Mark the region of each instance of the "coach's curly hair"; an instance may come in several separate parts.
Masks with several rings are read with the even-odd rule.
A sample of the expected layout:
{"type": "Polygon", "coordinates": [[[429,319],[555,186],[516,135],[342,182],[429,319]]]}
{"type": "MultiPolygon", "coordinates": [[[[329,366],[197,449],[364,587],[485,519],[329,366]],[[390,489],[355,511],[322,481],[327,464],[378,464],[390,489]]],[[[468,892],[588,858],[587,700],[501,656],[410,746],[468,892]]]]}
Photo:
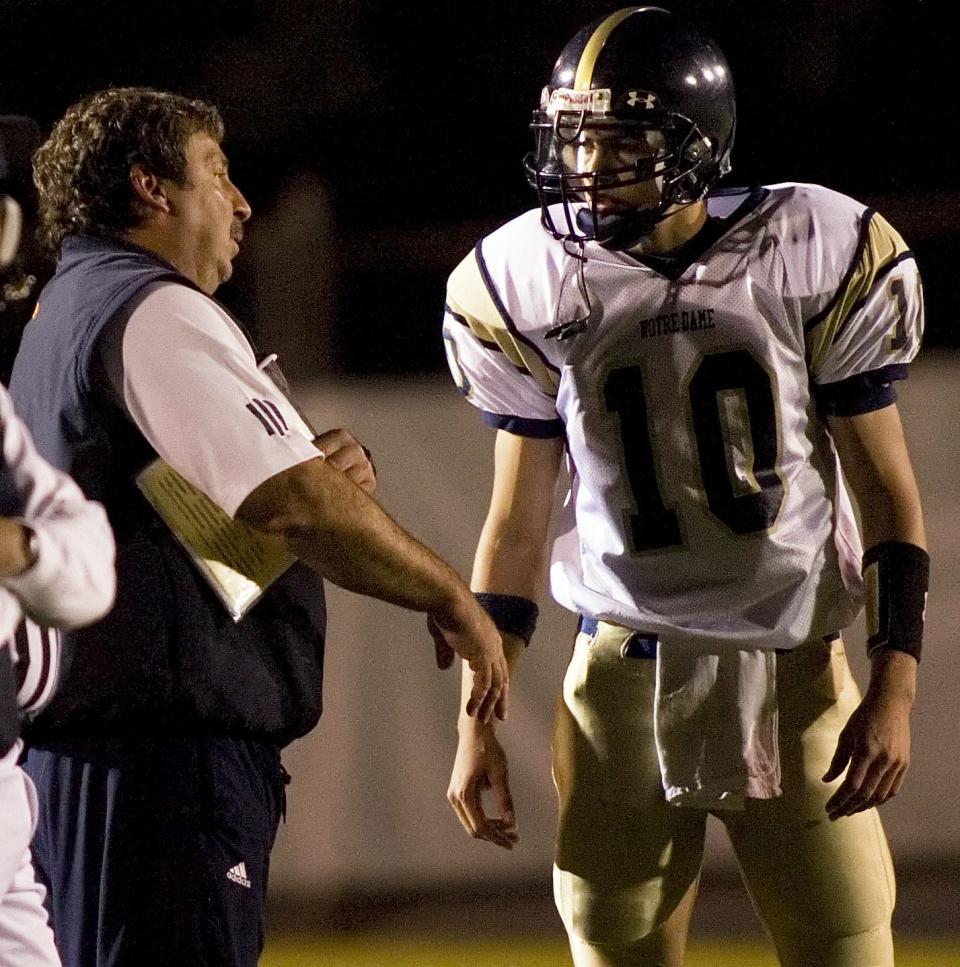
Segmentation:
{"type": "Polygon", "coordinates": [[[126,230],[140,223],[147,212],[134,193],[129,177],[132,165],[139,164],[156,176],[170,179],[182,186],[186,183],[186,145],[193,133],[204,132],[219,142],[223,137],[223,122],[216,108],[205,102],[146,88],[110,88],[88,96],[71,106],[34,156],[34,179],[39,195],[39,240],[55,254],[67,236],[82,233],[104,238],[117,238],[126,230]]]}

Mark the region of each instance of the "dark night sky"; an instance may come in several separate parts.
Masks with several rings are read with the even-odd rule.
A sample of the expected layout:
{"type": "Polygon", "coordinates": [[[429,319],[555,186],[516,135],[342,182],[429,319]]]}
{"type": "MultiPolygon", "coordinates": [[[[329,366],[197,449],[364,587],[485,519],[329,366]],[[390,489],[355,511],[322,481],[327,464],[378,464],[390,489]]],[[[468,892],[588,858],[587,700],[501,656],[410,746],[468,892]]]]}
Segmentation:
{"type": "MultiPolygon", "coordinates": [[[[266,225],[240,259],[235,280],[221,292],[224,301],[261,330],[272,325],[260,295],[271,287],[264,274],[273,241],[286,253],[296,247],[333,281],[305,296],[335,335],[325,341],[304,339],[303,352],[325,370],[411,372],[439,369],[441,354],[436,329],[445,276],[478,236],[533,203],[519,161],[528,146],[527,122],[557,53],[574,30],[618,5],[538,0],[476,3],[274,0],[171,0],[149,7],[115,0],[0,0],[0,113],[31,113],[46,130],[72,100],[94,89],[113,84],[148,84],[214,100],[225,116],[234,176],[266,225]],[[283,192],[302,181],[319,188],[328,214],[298,220],[283,192]],[[371,358],[371,338],[381,349],[371,358]]],[[[960,127],[953,33],[930,0],[820,2],[816,0],[665,2],[671,10],[696,16],[726,52],[738,87],[739,125],[731,183],[794,181],[821,182],[881,208],[917,252],[928,293],[928,344],[959,345],[951,318],[953,265],[960,257],[960,127]]]]}

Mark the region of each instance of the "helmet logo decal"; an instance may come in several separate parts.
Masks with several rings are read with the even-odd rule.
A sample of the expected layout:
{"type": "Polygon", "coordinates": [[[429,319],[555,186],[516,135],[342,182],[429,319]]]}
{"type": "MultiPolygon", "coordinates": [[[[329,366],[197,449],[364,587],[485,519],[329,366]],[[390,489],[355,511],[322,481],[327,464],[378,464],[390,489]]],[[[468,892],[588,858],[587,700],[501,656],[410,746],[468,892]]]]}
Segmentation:
{"type": "Polygon", "coordinates": [[[610,88],[581,91],[565,88],[557,88],[552,92],[546,111],[548,117],[555,117],[557,113],[566,111],[573,112],[604,115],[610,111],[612,97],[610,88]]]}
{"type": "Polygon", "coordinates": [[[644,91],[632,90],[628,92],[627,101],[627,106],[632,107],[636,107],[641,104],[645,110],[655,110],[658,106],[658,98],[654,93],[644,91]]]}

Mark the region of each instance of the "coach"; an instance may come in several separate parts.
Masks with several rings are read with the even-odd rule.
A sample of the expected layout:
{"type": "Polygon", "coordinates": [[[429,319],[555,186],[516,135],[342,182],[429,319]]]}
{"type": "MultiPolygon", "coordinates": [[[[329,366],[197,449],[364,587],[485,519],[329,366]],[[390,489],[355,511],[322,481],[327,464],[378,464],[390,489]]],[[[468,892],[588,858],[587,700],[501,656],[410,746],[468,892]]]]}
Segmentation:
{"type": "Polygon", "coordinates": [[[15,363],[11,392],[42,453],[105,505],[117,539],[118,601],[108,617],[89,630],[64,635],[64,673],[56,698],[29,726],[27,768],[38,786],[42,809],[33,851],[40,876],[48,885],[53,926],[66,967],[254,967],[261,947],[269,854],[285,803],[280,748],[311,729],[320,715],[325,612],[320,575],[352,590],[429,614],[442,668],[459,652],[475,672],[472,710],[484,720],[505,711],[507,676],[499,636],[462,581],[442,561],[400,529],[370,498],[375,474],[364,449],[345,431],[333,430],[314,440],[290,401],[257,367],[255,350],[231,316],[209,296],[229,277],[251,208],[230,179],[218,112],[207,104],[143,88],[123,88],[96,93],[70,108],[35,157],[42,240],[59,255],[57,271],[43,291],[15,363]],[[235,623],[134,485],[137,473],[158,455],[230,514],[282,540],[299,559],[241,621],[235,623]]]}

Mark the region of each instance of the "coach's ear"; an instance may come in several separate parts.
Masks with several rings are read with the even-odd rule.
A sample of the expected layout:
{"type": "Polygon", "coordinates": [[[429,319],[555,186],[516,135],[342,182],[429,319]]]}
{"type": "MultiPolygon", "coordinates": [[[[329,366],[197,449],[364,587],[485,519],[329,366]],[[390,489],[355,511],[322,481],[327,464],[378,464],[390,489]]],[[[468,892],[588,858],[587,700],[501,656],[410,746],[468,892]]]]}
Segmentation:
{"type": "Polygon", "coordinates": [[[149,212],[157,211],[166,213],[170,213],[170,201],[161,179],[140,164],[134,164],[130,170],[130,182],[137,200],[149,212]]]}

